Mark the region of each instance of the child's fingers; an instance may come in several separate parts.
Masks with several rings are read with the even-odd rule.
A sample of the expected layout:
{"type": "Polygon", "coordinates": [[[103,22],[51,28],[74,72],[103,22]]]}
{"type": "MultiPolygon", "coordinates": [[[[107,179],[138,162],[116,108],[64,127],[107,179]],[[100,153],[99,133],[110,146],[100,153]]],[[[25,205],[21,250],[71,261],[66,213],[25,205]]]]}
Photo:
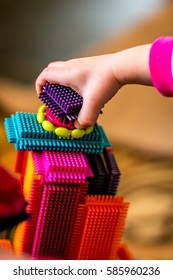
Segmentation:
{"type": "Polygon", "coordinates": [[[64,67],[65,66],[65,62],[63,61],[57,61],[49,63],[47,67],[64,67]]]}
{"type": "Polygon", "coordinates": [[[63,70],[62,71],[62,67],[46,67],[37,78],[35,86],[36,86],[36,90],[38,94],[41,92],[42,88],[42,86],[46,84],[46,82],[47,82],[69,86],[70,80],[71,80],[73,75],[72,71],[68,68],[63,68],[63,70]]]}
{"type": "MultiPolygon", "coordinates": [[[[100,114],[101,106],[99,106],[97,101],[95,101],[89,97],[89,95],[88,94],[88,98],[84,99],[83,105],[79,113],[79,115],[77,121],[75,122],[75,126],[78,128],[82,128],[86,127],[93,126],[98,118],[99,114],[100,114]]],[[[85,95],[86,96],[87,96],[86,92],[85,95]]]]}

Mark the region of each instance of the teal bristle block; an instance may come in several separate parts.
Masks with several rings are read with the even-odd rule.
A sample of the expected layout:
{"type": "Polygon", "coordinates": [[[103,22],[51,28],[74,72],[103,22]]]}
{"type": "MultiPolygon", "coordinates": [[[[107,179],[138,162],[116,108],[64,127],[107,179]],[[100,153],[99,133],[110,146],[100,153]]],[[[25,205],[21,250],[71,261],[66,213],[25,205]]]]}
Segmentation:
{"type": "Polygon", "coordinates": [[[37,122],[36,118],[36,114],[30,113],[17,112],[14,116],[13,114],[10,118],[6,118],[4,123],[6,131],[8,142],[14,143],[16,150],[28,150],[37,151],[50,150],[57,151],[55,150],[62,151],[73,151],[78,152],[76,151],[82,152],[88,154],[101,154],[104,148],[111,145],[106,136],[102,127],[97,124],[96,123],[93,130],[89,135],[85,135],[81,138],[77,139],[62,139],[58,138],[54,132],[48,132],[43,129],[41,124],[37,122]]]}

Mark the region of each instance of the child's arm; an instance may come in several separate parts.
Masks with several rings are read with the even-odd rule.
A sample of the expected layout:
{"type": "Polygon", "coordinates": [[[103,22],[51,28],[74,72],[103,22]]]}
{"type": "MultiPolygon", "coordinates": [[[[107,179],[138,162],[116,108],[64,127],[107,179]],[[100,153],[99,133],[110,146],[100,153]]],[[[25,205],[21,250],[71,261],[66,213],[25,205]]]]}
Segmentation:
{"type": "Polygon", "coordinates": [[[127,84],[134,84],[153,85],[153,80],[155,83],[155,77],[153,77],[150,69],[154,57],[156,54],[152,44],[147,45],[139,46],[116,53],[86,58],[73,59],[65,62],[54,62],[49,64],[38,77],[36,81],[36,88],[38,95],[40,92],[42,87],[47,81],[51,83],[56,83],[71,87],[79,93],[83,98],[83,105],[78,117],[78,120],[75,124],[77,128],[93,125],[96,121],[99,115],[101,109],[118,91],[121,87],[127,84]],[[151,58],[151,49],[154,50],[153,53],[151,58]]]}
{"type": "Polygon", "coordinates": [[[54,62],[49,64],[38,77],[36,83],[36,88],[38,95],[41,91],[41,87],[47,82],[56,83],[71,87],[79,93],[84,98],[83,106],[79,114],[78,121],[75,125],[78,127],[86,127],[94,124],[98,117],[101,109],[116,93],[124,84],[132,83],[151,84],[148,66],[148,58],[150,45],[146,45],[126,50],[118,53],[99,56],[86,58],[74,59],[64,62],[54,62]]]}

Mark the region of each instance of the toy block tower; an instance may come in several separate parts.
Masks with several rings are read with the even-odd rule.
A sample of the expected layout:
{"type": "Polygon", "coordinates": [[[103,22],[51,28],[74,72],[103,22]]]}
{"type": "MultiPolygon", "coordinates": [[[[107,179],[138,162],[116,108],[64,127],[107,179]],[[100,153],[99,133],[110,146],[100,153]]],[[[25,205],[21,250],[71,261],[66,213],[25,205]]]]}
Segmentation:
{"type": "Polygon", "coordinates": [[[106,136],[103,128],[96,123],[93,127],[82,129],[76,129],[74,123],[82,106],[83,100],[79,94],[68,87],[46,83],[39,97],[44,104],[39,109],[37,114],[18,112],[5,120],[5,125],[8,141],[14,143],[17,154],[15,168],[16,172],[20,173],[20,180],[25,199],[28,203],[27,210],[29,218],[18,225],[15,231],[13,242],[13,248],[17,254],[27,253],[31,254],[33,259],[91,259],[95,260],[104,259],[117,259],[129,204],[121,197],[116,195],[120,177],[120,173],[109,141],[106,136]]]}

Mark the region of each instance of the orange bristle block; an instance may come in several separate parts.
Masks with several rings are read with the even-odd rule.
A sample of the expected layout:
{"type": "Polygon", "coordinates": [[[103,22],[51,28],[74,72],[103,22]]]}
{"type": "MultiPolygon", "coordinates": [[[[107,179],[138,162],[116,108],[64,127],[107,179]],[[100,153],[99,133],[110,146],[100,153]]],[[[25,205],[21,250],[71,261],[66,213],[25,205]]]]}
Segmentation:
{"type": "Polygon", "coordinates": [[[116,259],[116,254],[119,246],[123,231],[124,225],[125,220],[128,208],[128,203],[124,202],[122,197],[110,196],[98,196],[88,196],[85,205],[81,206],[80,210],[77,215],[76,222],[73,233],[68,258],[71,259],[116,259]]]}

